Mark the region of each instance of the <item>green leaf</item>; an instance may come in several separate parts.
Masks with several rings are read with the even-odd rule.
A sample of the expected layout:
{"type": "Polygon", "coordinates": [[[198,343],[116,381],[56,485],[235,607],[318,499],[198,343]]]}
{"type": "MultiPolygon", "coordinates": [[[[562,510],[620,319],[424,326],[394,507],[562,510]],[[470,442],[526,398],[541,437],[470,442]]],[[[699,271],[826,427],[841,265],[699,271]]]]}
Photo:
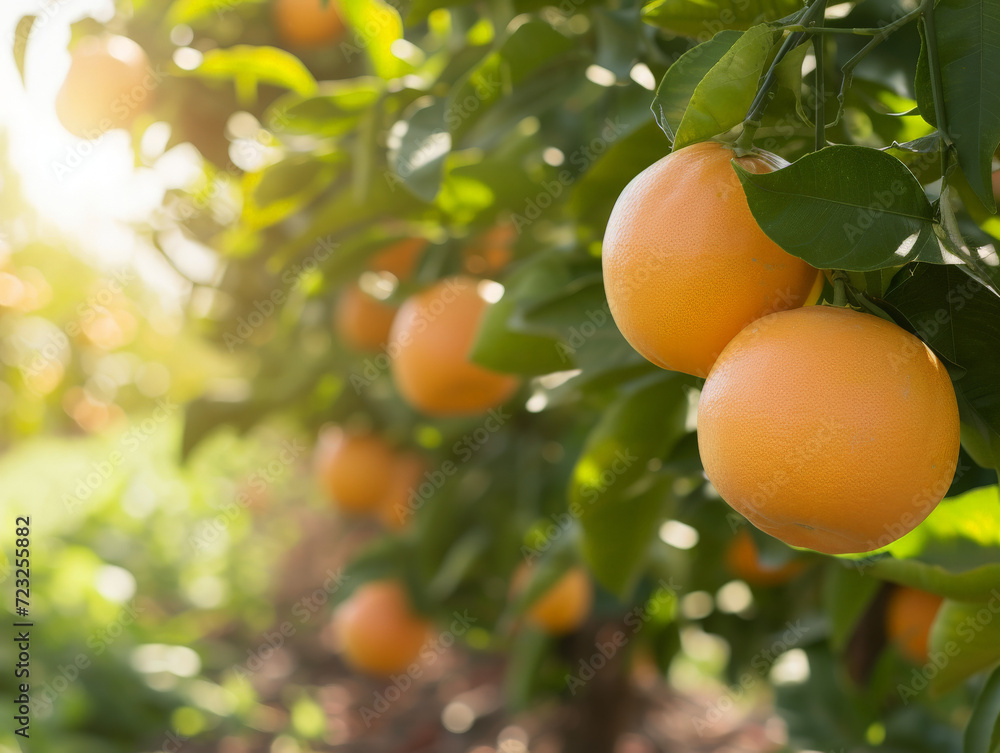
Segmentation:
{"type": "Polygon", "coordinates": [[[399,147],[389,151],[389,162],[394,174],[393,183],[401,183],[416,196],[427,202],[433,201],[441,188],[445,161],[451,150],[452,139],[444,124],[445,101],[441,99],[422,99],[414,103],[414,109],[406,120],[407,127],[399,142],[399,147]]]}
{"type": "MultiPolygon", "coordinates": [[[[563,100],[552,95],[557,83],[561,89],[561,71],[555,66],[576,49],[573,40],[559,33],[548,24],[540,21],[530,21],[518,27],[503,43],[499,49],[489,55],[451,89],[443,115],[449,132],[457,141],[465,134],[496,104],[516,109],[521,113],[516,120],[537,112],[543,105],[552,106],[563,100]],[[532,106],[524,111],[526,102],[532,106]]],[[[574,76],[570,83],[575,89],[580,83],[580,76],[574,76]]]]}
{"type": "MultiPolygon", "coordinates": [[[[976,195],[988,210],[996,211],[991,178],[991,166],[994,153],[1000,141],[1000,89],[996,87],[995,76],[1000,67],[1000,0],[938,0],[933,10],[946,122],[945,130],[955,144],[962,171],[976,195]]],[[[926,34],[921,26],[922,46],[918,64],[915,85],[920,113],[930,123],[938,125],[933,100],[926,34]]]]}
{"type": "Polygon", "coordinates": [[[266,168],[259,173],[249,174],[244,178],[244,202],[242,218],[250,228],[263,228],[280,221],[300,210],[326,187],[334,173],[334,165],[326,160],[320,160],[309,154],[292,156],[266,168]]]}
{"type": "MultiPolygon", "coordinates": [[[[191,24],[209,15],[221,12],[220,0],[173,0],[166,14],[167,23],[170,27],[180,24],[191,24]]],[[[258,3],[262,0],[226,0],[225,7],[226,11],[234,9],[240,5],[248,3],[258,3]]]]}
{"type": "Polygon", "coordinates": [[[570,512],[580,519],[583,529],[583,552],[596,578],[612,592],[624,597],[634,585],[643,565],[670,495],[671,477],[650,474],[648,463],[655,459],[664,460],[684,434],[688,403],[685,387],[691,381],[676,375],[656,376],[654,380],[624,395],[605,412],[588,437],[584,450],[574,468],[569,489],[570,512]]]}
{"type": "Polygon", "coordinates": [[[651,108],[657,123],[671,141],[675,139],[676,133],[697,86],[713,66],[717,64],[740,38],[742,34],[736,31],[722,31],[709,40],[687,51],[668,68],[657,89],[651,108]]]}
{"type": "Polygon", "coordinates": [[[643,31],[637,8],[613,10],[600,7],[595,7],[591,15],[597,42],[597,51],[595,63],[613,72],[620,81],[628,80],[631,69],[637,58],[639,48],[637,42],[643,31]]]}
{"type": "Polygon", "coordinates": [[[435,601],[441,601],[450,597],[489,548],[491,538],[489,531],[480,528],[467,531],[453,544],[446,554],[437,573],[427,586],[428,595],[435,601]]]}
{"type": "Polygon", "coordinates": [[[642,7],[642,17],[644,21],[677,34],[703,39],[710,34],[721,29],[747,29],[756,24],[767,21],[780,19],[802,8],[800,0],[687,0],[653,0],[642,7]]]}
{"type": "Polygon", "coordinates": [[[996,668],[988,678],[977,699],[964,734],[963,753],[996,753],[1000,748],[1000,668],[996,668]]]}
{"type": "Polygon", "coordinates": [[[830,640],[834,649],[839,650],[846,646],[855,626],[864,613],[880,587],[879,579],[864,576],[859,570],[843,566],[835,566],[827,569],[823,592],[824,611],[831,623],[830,640]]]}
{"type": "Polygon", "coordinates": [[[617,198],[628,183],[641,171],[664,156],[669,146],[659,138],[659,131],[654,123],[649,122],[646,126],[614,143],[600,159],[583,176],[573,187],[570,199],[571,210],[580,222],[603,232],[617,198]]]}
{"type": "Polygon", "coordinates": [[[963,426],[963,444],[977,462],[985,467],[1000,467],[1000,299],[977,280],[964,273],[960,268],[922,265],[901,274],[885,299],[915,332],[946,360],[963,368],[963,373],[954,380],[963,426]]]}
{"type": "Polygon", "coordinates": [[[988,669],[1000,660],[1000,589],[994,587],[991,598],[977,603],[962,602],[946,600],[938,612],[930,635],[929,650],[931,657],[945,657],[940,662],[939,672],[931,681],[932,688],[939,693],[944,693],[956,687],[967,678],[988,669]]]}
{"type": "Polygon", "coordinates": [[[877,560],[870,567],[870,573],[874,577],[957,600],[969,600],[987,596],[1000,580],[1000,565],[993,564],[985,565],[960,573],[952,573],[942,566],[932,565],[913,559],[904,560],[891,558],[877,560]]]}
{"type": "Polygon", "coordinates": [[[859,566],[879,578],[958,600],[974,601],[988,598],[1000,581],[1000,498],[997,485],[975,488],[956,497],[944,499],[914,530],[879,551],[891,553],[892,557],[876,559],[863,559],[859,566]]]}
{"type": "Polygon", "coordinates": [[[775,32],[767,25],[758,25],[747,30],[708,71],[696,87],[678,127],[674,145],[675,150],[726,132],[743,121],[756,94],[760,78],[774,40],[775,32]]]}
{"type": "Polygon", "coordinates": [[[931,206],[918,182],[899,160],[879,150],[860,146],[837,145],[808,154],[785,168],[770,173],[753,174],[735,165],[752,213],[763,231],[783,249],[818,268],[863,271],[899,266],[910,261],[924,261],[936,264],[959,263],[959,259],[943,250],[937,240],[931,206]]]}
{"type": "Polygon", "coordinates": [[[268,121],[275,130],[329,137],[345,134],[356,127],[362,114],[370,110],[382,97],[385,86],[381,79],[373,77],[358,77],[360,78],[320,83],[314,95],[305,97],[294,94],[287,95],[274,104],[270,111],[268,121]]]}
{"type": "Polygon", "coordinates": [[[14,33],[13,42],[13,55],[17,69],[21,79],[22,85],[25,83],[25,59],[27,44],[31,31],[36,19],[36,15],[25,15],[19,19],[14,33]]]}
{"type": "Polygon", "coordinates": [[[199,66],[192,73],[203,78],[235,81],[238,92],[255,92],[259,83],[269,84],[285,88],[302,96],[311,96],[317,91],[317,83],[307,67],[294,55],[282,49],[266,46],[238,45],[229,48],[208,50],[199,66]]]}
{"type": "Polygon", "coordinates": [[[481,365],[499,371],[529,375],[539,375],[576,367],[571,351],[556,337],[518,330],[519,315],[527,305],[549,295],[552,290],[562,288],[569,280],[569,274],[565,267],[552,257],[544,255],[521,267],[505,281],[505,293],[499,302],[491,306],[483,318],[478,335],[470,353],[470,358],[481,365]]]}
{"type": "Polygon", "coordinates": [[[374,73],[382,79],[390,80],[404,75],[412,71],[412,66],[394,55],[391,50],[393,43],[403,38],[403,27],[400,15],[394,6],[380,0],[349,0],[338,5],[349,29],[356,30],[339,45],[343,54],[349,59],[355,55],[364,52],[369,58],[374,73]]]}
{"type": "Polygon", "coordinates": [[[543,665],[549,653],[551,640],[546,634],[535,630],[521,630],[515,637],[510,652],[510,658],[505,675],[504,693],[507,706],[514,711],[531,709],[537,695],[536,685],[543,665]]]}
{"type": "Polygon", "coordinates": [[[515,319],[513,325],[517,330],[558,337],[562,345],[559,349],[591,378],[605,372],[632,367],[645,361],[625,340],[611,317],[600,273],[580,278],[566,285],[556,294],[526,308],[521,316],[515,319]]]}

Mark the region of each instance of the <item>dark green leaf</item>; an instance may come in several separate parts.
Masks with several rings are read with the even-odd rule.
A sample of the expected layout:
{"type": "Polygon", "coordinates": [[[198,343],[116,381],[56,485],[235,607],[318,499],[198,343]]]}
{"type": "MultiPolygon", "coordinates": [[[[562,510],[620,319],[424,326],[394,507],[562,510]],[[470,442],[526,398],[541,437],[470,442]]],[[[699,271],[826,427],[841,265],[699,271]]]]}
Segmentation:
{"type": "Polygon", "coordinates": [[[771,173],[753,174],[736,165],[752,213],[763,231],[785,250],[818,268],[864,271],[896,266],[916,260],[938,264],[955,263],[960,261],[940,248],[935,232],[932,208],[918,182],[899,160],[881,151],[867,147],[839,145],[808,154],[787,167],[771,173]]]}
{"type": "Polygon", "coordinates": [[[987,679],[973,709],[972,715],[967,724],[964,736],[963,753],[995,753],[1000,747],[1000,668],[996,668],[987,679]]]}
{"type": "Polygon", "coordinates": [[[574,469],[569,491],[570,512],[580,519],[584,531],[583,550],[595,577],[612,592],[624,597],[633,586],[646,560],[649,544],[654,538],[666,504],[670,497],[671,478],[664,476],[658,478],[649,472],[648,463],[654,459],[665,459],[684,434],[688,403],[685,387],[689,382],[681,377],[656,375],[653,381],[623,396],[607,410],[589,435],[583,452],[574,469]]]}
{"type": "Polygon", "coordinates": [[[517,330],[517,324],[525,307],[565,286],[571,277],[565,267],[551,256],[543,256],[519,269],[504,282],[506,290],[502,299],[491,307],[483,319],[469,358],[482,365],[503,372],[536,375],[575,368],[572,352],[555,337],[517,330]]]}
{"type": "Polygon", "coordinates": [[[921,266],[910,272],[903,273],[884,299],[905,319],[906,324],[946,360],[961,367],[965,372],[954,381],[963,423],[963,443],[978,464],[988,467],[1000,467],[1000,299],[978,281],[956,267],[921,266]]]}
{"type": "Polygon", "coordinates": [[[428,202],[433,201],[441,187],[444,163],[451,149],[451,138],[444,124],[445,101],[440,99],[418,101],[415,105],[416,109],[408,117],[406,130],[402,137],[398,148],[390,151],[389,156],[390,165],[395,174],[394,182],[400,182],[416,196],[428,202]]]}
{"type": "Polygon", "coordinates": [[[743,34],[736,31],[722,31],[709,40],[687,51],[670,66],[661,80],[651,107],[657,123],[671,141],[673,141],[695,89],[712,67],[718,63],[743,34]]]}
{"type": "MultiPolygon", "coordinates": [[[[498,50],[488,56],[462,80],[451,89],[443,115],[448,131],[458,141],[496,103],[518,96],[529,102],[543,102],[552,107],[562,99],[553,96],[554,76],[558,72],[551,69],[563,58],[575,50],[574,42],[542,21],[530,21],[518,27],[498,50]],[[531,91],[519,93],[519,89],[531,85],[533,80],[535,86],[531,91]]],[[[521,117],[539,114],[530,110],[523,113],[521,117]]],[[[574,84],[578,85],[581,79],[577,76],[574,84]]],[[[508,102],[503,102],[507,108],[513,105],[508,102]]]]}
{"type": "MultiPolygon", "coordinates": [[[[1000,0],[939,0],[933,7],[938,55],[944,102],[945,129],[957,148],[959,165],[976,195],[987,209],[994,211],[995,207],[991,178],[991,166],[994,152],[1000,142],[1000,92],[994,79],[1000,67],[1000,0]]],[[[922,32],[922,48],[918,63],[915,85],[921,115],[930,123],[938,125],[934,106],[927,48],[929,41],[922,32]]]]}
{"type": "Polygon", "coordinates": [[[855,568],[834,566],[827,570],[823,593],[824,609],[830,621],[830,640],[834,649],[839,650],[845,646],[859,620],[876,594],[880,585],[879,579],[867,577],[855,568]]]}
{"type": "Polygon", "coordinates": [[[637,40],[642,30],[638,8],[614,10],[598,7],[592,11],[592,20],[597,38],[597,51],[595,63],[615,73],[617,78],[622,81],[628,80],[630,72],[638,54],[637,40]]]}

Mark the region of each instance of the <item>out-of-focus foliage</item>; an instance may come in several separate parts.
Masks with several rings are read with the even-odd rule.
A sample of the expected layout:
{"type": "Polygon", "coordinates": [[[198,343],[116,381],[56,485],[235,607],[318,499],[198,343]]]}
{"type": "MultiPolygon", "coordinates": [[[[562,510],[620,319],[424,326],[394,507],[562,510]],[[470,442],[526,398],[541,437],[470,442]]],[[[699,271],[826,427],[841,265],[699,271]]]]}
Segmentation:
{"type": "MultiPolygon", "coordinates": [[[[995,675],[1000,552],[997,477],[1000,408],[994,218],[981,173],[997,145],[952,132],[958,156],[949,151],[929,107],[927,59],[914,23],[904,26],[865,56],[839,102],[840,72],[872,35],[823,34],[826,68],[817,82],[814,52],[794,51],[775,69],[775,92],[754,141],[795,164],[774,174],[741,176],[754,217],[776,242],[815,266],[850,272],[850,301],[914,331],[947,363],[960,399],[965,447],[950,494],[923,525],[871,557],[836,558],[795,551],[755,531],[753,539],[765,563],[803,562],[800,576],[775,588],[746,584],[727,568],[725,552],[742,524],[704,479],[693,421],[700,382],[654,368],[629,348],[612,321],[601,281],[600,245],[614,201],[630,179],[673,147],[724,135],[743,121],[798,5],[783,3],[535,3],[342,1],[345,34],[320,49],[298,49],[277,39],[266,2],[144,1],[121,7],[114,23],[169,72],[135,138],[158,119],[171,125],[160,153],[136,156],[139,167],[152,170],[177,144],[193,143],[202,158],[190,183],[168,190],[161,212],[135,228],[183,282],[181,295],[165,296],[133,270],[98,270],[34,225],[13,175],[3,175],[0,340],[1,509],[32,511],[37,697],[66,678],[55,704],[36,713],[39,744],[66,751],[165,749],[172,736],[213,750],[223,738],[282,751],[319,749],[360,736],[356,711],[320,688],[342,672],[326,629],[331,608],[367,580],[389,576],[405,581],[418,608],[447,632],[457,612],[476,620],[458,641],[470,650],[507,655],[505,693],[513,710],[555,697],[581,704],[572,681],[611,625],[629,635],[617,678],[662,674],[683,691],[711,686],[722,701],[692,719],[699,736],[731,706],[772,698],[786,722],[788,749],[954,751],[974,752],[994,743],[995,675]],[[479,364],[526,378],[516,397],[487,415],[436,420],[411,409],[392,383],[392,352],[359,353],[336,336],[332,324],[342,290],[354,283],[391,305],[456,272],[500,283],[470,356],[479,364]],[[338,517],[311,482],[308,445],[327,422],[376,432],[395,449],[421,453],[428,467],[397,532],[338,517]],[[594,614],[575,644],[521,626],[528,601],[582,560],[599,584],[594,614]],[[885,641],[885,596],[898,583],[947,597],[932,634],[930,663],[915,668],[885,641]],[[428,241],[410,278],[368,268],[389,243],[414,236],[428,241]],[[198,242],[219,265],[211,279],[185,278],[184,243],[198,242]],[[525,559],[536,567],[522,598],[510,598],[510,582],[525,559]],[[497,227],[510,229],[496,259],[476,245],[497,227]],[[817,145],[813,122],[819,88],[829,126],[817,145]]],[[[940,43],[952,93],[992,103],[991,92],[956,70],[959,44],[948,29],[940,43]]],[[[913,9],[871,0],[828,25],[872,29],[913,9]]],[[[996,112],[983,108],[981,130],[992,139],[996,112]]],[[[940,31],[962,3],[942,0],[940,31]]],[[[98,27],[88,19],[75,27],[78,37],[98,27]]],[[[949,100],[951,122],[965,111],[949,100]]]]}

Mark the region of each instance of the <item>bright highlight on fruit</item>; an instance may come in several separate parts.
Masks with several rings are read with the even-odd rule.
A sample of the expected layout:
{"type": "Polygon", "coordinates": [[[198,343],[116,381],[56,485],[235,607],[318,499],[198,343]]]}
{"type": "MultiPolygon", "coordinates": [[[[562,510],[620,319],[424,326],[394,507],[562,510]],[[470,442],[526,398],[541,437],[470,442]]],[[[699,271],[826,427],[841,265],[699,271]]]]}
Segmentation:
{"type": "Polygon", "coordinates": [[[138,115],[149,108],[158,79],[150,69],[147,56],[139,45],[128,37],[110,35],[84,38],[71,50],[71,63],[65,79],[57,94],[55,105],[58,118],[65,129],[79,138],[94,139],[113,129],[129,129],[138,115]]]}
{"type": "Polygon", "coordinates": [[[372,674],[386,675],[402,671],[417,660],[420,651],[429,636],[430,623],[415,613],[405,588],[399,582],[386,580],[368,583],[358,588],[338,609],[335,615],[335,626],[345,660],[355,668],[372,674]]]}
{"type": "Polygon", "coordinates": [[[715,141],[686,146],[660,160],[635,177],[618,197],[605,232],[602,255],[605,288],[612,315],[625,338],[643,357],[664,368],[704,377],[727,344],[745,325],[766,314],[798,307],[818,298],[818,271],[782,250],[762,232],[753,218],[731,160],[753,173],[770,172],[787,164],[778,156],[764,152],[738,158],[730,148],[715,141]]]}
{"type": "Polygon", "coordinates": [[[922,522],[948,491],[956,468],[959,449],[959,418],[954,390],[945,368],[925,344],[893,323],[848,309],[818,306],[769,315],[747,326],[723,351],[704,386],[698,406],[698,443],[706,475],[725,500],[762,530],[792,545],[832,554],[869,552],[895,541],[922,522]]]}
{"type": "Polygon", "coordinates": [[[430,415],[446,416],[479,413],[498,406],[511,397],[519,385],[517,377],[495,372],[470,362],[468,355],[476,337],[481,319],[490,305],[479,292],[480,281],[466,277],[452,277],[444,280],[408,300],[401,306],[391,329],[389,349],[394,381],[400,393],[413,407],[430,415]]]}
{"type": "Polygon", "coordinates": [[[333,502],[341,509],[352,514],[375,514],[384,501],[395,466],[395,459],[392,449],[379,437],[367,434],[349,434],[339,427],[332,427],[320,433],[315,452],[315,469],[320,485],[333,502]]]}

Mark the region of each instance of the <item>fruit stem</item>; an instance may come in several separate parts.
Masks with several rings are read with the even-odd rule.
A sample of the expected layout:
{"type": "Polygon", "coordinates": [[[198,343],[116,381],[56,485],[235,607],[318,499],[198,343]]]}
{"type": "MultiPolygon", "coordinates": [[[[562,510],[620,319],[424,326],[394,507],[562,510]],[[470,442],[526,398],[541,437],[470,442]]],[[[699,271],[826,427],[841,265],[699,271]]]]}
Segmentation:
{"type": "Polygon", "coordinates": [[[815,83],[814,87],[815,105],[815,132],[814,147],[817,152],[826,146],[825,127],[825,65],[824,58],[825,38],[821,35],[817,35],[812,38],[815,61],[815,83]]]}
{"type": "Polygon", "coordinates": [[[736,142],[737,152],[751,150],[753,136],[759,126],[763,113],[773,96],[771,90],[776,78],[776,68],[788,52],[808,39],[811,32],[811,28],[825,13],[827,0],[813,0],[805,10],[798,24],[810,31],[797,31],[787,35],[770,65],[743,122],[743,131],[736,142]]]}
{"type": "Polygon", "coordinates": [[[941,164],[943,187],[947,180],[948,149],[952,143],[948,133],[948,128],[946,112],[944,104],[944,90],[939,61],[934,14],[934,1],[922,0],[918,9],[922,11],[921,22],[923,26],[932,94],[935,113],[936,126],[941,135],[944,147],[941,151],[941,164]]]}
{"type": "Polygon", "coordinates": [[[891,23],[877,30],[873,37],[862,49],[846,62],[841,69],[842,78],[838,96],[838,111],[837,116],[831,126],[838,125],[844,109],[844,100],[846,91],[850,86],[853,79],[853,71],[862,60],[876,47],[884,41],[893,33],[914,20],[919,18],[924,11],[927,0],[921,0],[920,6],[891,23]]]}
{"type": "Polygon", "coordinates": [[[846,307],[847,303],[846,292],[846,287],[847,275],[842,271],[838,270],[833,273],[832,278],[834,289],[834,293],[833,306],[838,307],[846,307]]]}

